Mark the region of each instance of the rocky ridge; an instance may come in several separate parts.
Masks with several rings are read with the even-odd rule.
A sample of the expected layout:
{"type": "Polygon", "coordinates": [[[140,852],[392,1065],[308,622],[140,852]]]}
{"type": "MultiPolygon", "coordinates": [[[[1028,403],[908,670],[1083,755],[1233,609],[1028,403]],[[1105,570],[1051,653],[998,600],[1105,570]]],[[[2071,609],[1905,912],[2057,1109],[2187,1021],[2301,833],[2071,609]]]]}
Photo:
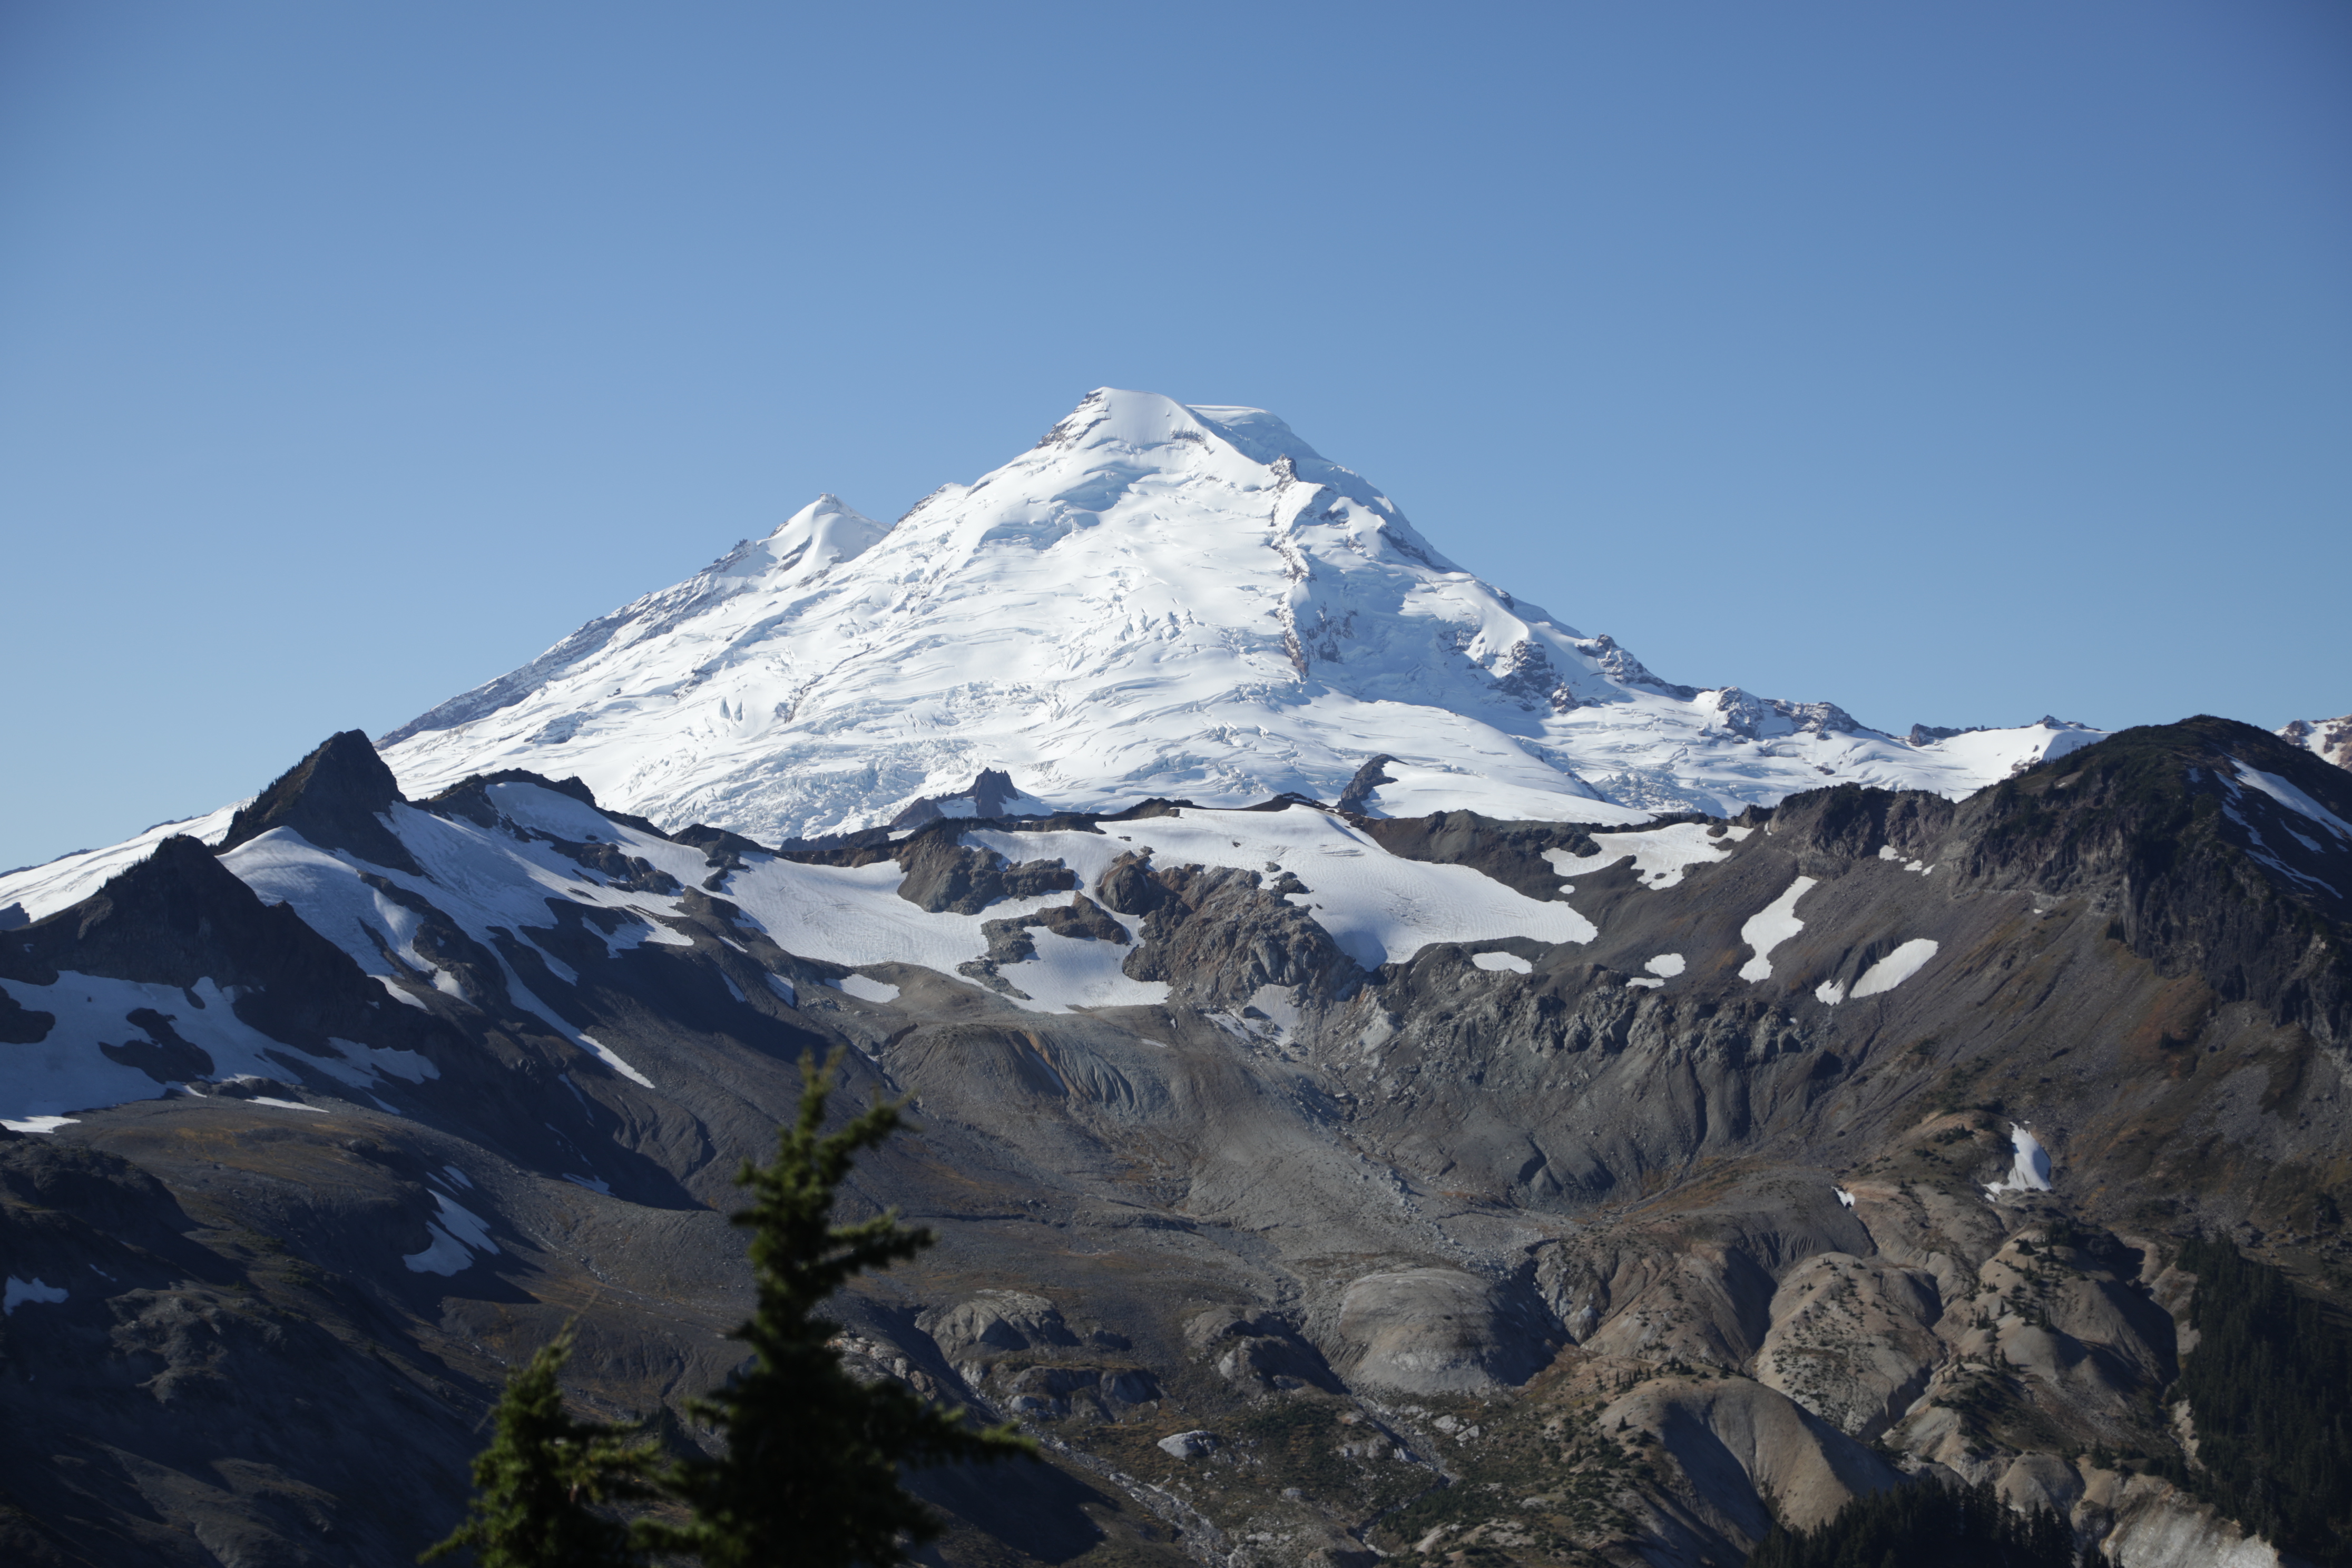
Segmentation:
{"type": "Polygon", "coordinates": [[[2158,1473],[2183,1439],[2163,1394],[2187,1352],[2179,1238],[2219,1231],[2335,1300],[2345,1299],[2352,779],[2260,730],[2204,719],[2118,735],[1964,799],[1839,784],[1738,814],[1640,825],[1499,820],[1465,810],[1384,818],[1275,798],[1248,812],[1150,800],[1115,813],[940,820],[797,852],[607,811],[586,786],[510,770],[405,800],[358,736],[337,736],[236,815],[217,848],[179,837],[76,903],[0,939],[0,1258],[8,1277],[0,1542],[36,1564],[404,1562],[460,1507],[466,1458],[502,1370],[578,1312],[577,1394],[599,1411],[661,1412],[724,1373],[743,1292],[727,1176],[790,1105],[804,1053],[848,1047],[849,1096],[910,1095],[922,1128],[857,1171],[851,1215],[895,1204],[946,1242],[842,1303],[843,1350],[865,1372],[1028,1424],[1049,1458],[1017,1476],[928,1475],[954,1562],[1314,1562],[1733,1563],[1778,1516],[1811,1523],[1864,1490],[1948,1476],[2056,1508],[2129,1568],[2277,1560],[2158,1473]]]}

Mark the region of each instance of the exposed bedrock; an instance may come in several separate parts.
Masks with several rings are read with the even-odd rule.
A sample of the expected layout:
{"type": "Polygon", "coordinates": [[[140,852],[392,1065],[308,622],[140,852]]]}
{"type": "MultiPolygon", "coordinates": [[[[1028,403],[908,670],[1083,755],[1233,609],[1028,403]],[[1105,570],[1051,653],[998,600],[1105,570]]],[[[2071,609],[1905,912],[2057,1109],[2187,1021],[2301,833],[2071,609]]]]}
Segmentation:
{"type": "Polygon", "coordinates": [[[1541,1315],[1489,1280],[1455,1269],[1423,1268],[1368,1275],[1350,1283],[1341,1299],[1337,1334],[1346,1347],[1338,1368],[1350,1382],[1404,1394],[1430,1394],[1475,1393],[1524,1382],[1549,1359],[1559,1342],[1541,1315]]]}

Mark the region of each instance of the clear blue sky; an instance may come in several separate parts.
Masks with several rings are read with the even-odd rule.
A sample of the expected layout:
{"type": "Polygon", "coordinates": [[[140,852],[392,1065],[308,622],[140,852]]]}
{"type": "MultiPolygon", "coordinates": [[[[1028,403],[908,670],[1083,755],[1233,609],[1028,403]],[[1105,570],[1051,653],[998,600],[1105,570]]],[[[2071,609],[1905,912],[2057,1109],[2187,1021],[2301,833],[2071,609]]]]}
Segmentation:
{"type": "Polygon", "coordinates": [[[2268,726],[2352,709],[2352,6],[2278,0],[1986,3],[1053,5],[10,0],[0,15],[0,867],[45,858],[250,793],[333,729],[383,730],[532,656],[585,618],[688,574],[827,489],[880,518],[1013,456],[1097,384],[1275,408],[1330,457],[1363,470],[1464,564],[1588,633],[1612,632],[1667,679],[1843,704],[1869,724],[2013,723],[2050,711],[2112,727],[2212,710],[2268,726]]]}

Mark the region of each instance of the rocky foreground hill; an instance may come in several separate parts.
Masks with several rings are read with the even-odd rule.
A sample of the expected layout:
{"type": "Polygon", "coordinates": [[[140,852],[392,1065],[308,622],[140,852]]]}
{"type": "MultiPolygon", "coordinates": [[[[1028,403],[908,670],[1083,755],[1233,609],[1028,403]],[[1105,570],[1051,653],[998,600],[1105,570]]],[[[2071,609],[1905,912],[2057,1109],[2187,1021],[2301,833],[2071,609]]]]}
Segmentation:
{"type": "Polygon", "coordinates": [[[1238,811],[1151,799],[1111,814],[939,818],[794,852],[601,809],[578,782],[494,773],[410,803],[362,736],[338,735],[236,814],[218,846],[170,837],[89,897],[0,935],[0,1557],[36,1565],[398,1564],[449,1528],[503,1373],[576,1315],[578,1397],[693,1446],[675,1407],[728,1373],[746,1297],[730,1175],[769,1148],[805,1054],[847,1047],[850,1093],[910,1096],[921,1128],[859,1168],[852,1207],[898,1206],[944,1242],[841,1303],[842,1347],[866,1373],[1022,1421],[1045,1446],[1043,1464],[919,1479],[951,1521],[950,1563],[1738,1563],[1772,1523],[1817,1524],[1853,1498],[1940,1477],[2055,1509],[2127,1568],[2280,1560],[2202,1496],[2196,1412],[2175,1397],[2200,1288],[2182,1248],[2210,1236],[2335,1305],[2349,1291],[2352,775],[2258,729],[2202,719],[2121,733],[1965,798],[1840,784],[1741,813],[1622,827],[1440,813],[1397,819],[1288,798],[1238,811]]]}

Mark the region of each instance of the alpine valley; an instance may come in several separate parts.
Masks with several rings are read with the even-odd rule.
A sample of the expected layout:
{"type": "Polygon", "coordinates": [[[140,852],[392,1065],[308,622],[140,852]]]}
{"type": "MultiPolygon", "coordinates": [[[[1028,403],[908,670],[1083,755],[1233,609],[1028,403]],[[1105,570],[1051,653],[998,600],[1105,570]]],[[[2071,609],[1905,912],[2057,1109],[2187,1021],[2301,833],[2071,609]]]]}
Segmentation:
{"type": "Polygon", "coordinates": [[[2249,1489],[2263,1415],[2210,1393],[2260,1283],[2322,1344],[2344,1342],[2352,1197],[2352,719],[2263,730],[2210,716],[2111,734],[2053,719],[2011,730],[1875,731],[1833,705],[1685,686],[1452,565],[1378,489],[1260,411],[1099,391],[1005,467],[881,525],[834,498],[383,737],[337,733],[248,801],[0,880],[0,1559],[47,1568],[393,1568],[451,1528],[504,1374],[576,1316],[575,1401],[684,1452],[710,1438],[678,1411],[730,1373],[749,1295],[731,1181],[796,1102],[804,1057],[846,1050],[841,1101],[906,1096],[919,1125],[857,1166],[845,1218],[895,1206],[942,1243],[835,1303],[852,1365],[1035,1434],[1042,1462],[911,1474],[950,1526],[930,1554],[944,1564],[1738,1564],[1776,1524],[1805,1531],[1894,1488],[1981,1483],[2129,1568],[2342,1562],[2352,1487],[2325,1440],[2249,1489]]]}

